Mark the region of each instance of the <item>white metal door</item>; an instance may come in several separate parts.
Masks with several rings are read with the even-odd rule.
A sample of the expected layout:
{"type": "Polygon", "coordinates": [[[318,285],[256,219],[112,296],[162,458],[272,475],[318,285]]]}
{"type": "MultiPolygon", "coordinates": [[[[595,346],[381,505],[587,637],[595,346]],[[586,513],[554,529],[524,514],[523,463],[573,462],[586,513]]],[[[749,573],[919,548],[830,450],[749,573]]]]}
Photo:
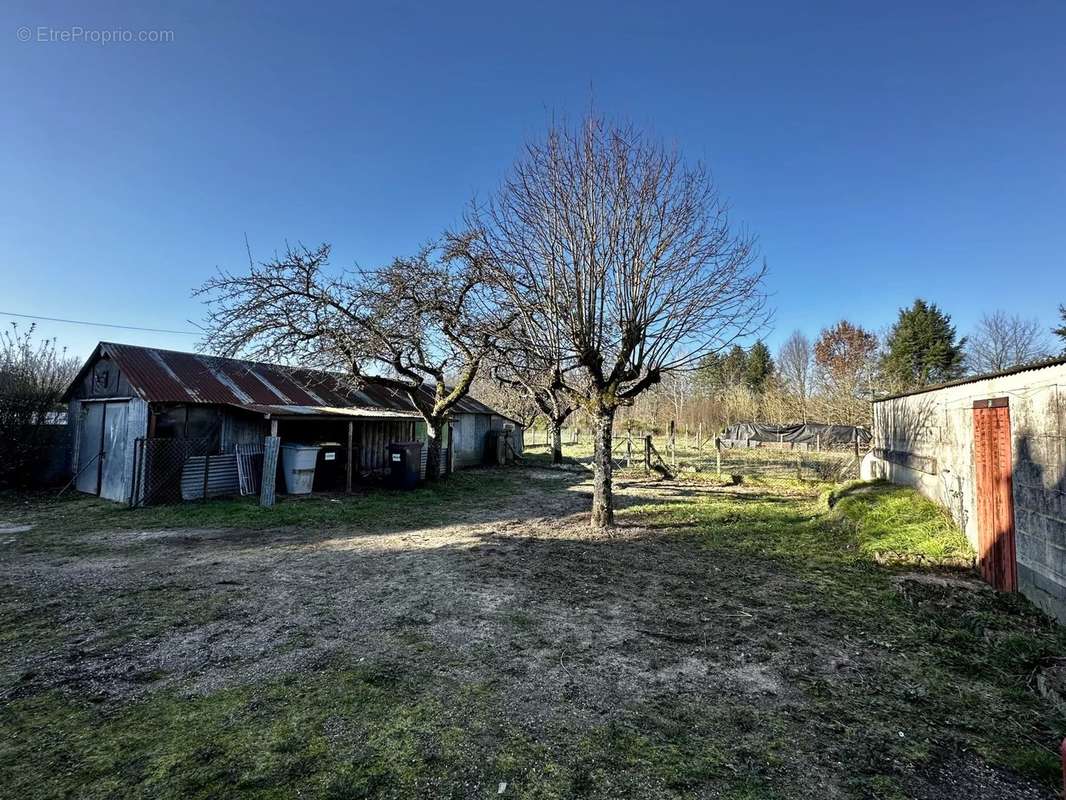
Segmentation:
{"type": "Polygon", "coordinates": [[[80,422],[76,487],[79,491],[96,495],[99,491],[100,467],[100,455],[102,447],[102,435],[104,416],[104,403],[83,403],[80,422]]]}
{"type": "Polygon", "coordinates": [[[103,428],[103,450],[100,486],[100,496],[106,499],[117,501],[128,501],[126,489],[127,433],[128,402],[107,402],[103,428]]]}

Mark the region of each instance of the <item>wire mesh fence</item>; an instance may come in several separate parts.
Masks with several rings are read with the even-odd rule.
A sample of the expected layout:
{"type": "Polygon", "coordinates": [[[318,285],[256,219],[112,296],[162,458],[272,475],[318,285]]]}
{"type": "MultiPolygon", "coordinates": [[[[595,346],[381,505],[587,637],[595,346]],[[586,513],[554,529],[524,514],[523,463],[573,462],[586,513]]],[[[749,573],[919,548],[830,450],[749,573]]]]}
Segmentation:
{"type": "MultiPolygon", "coordinates": [[[[784,479],[811,482],[839,482],[859,477],[860,458],[866,453],[859,448],[814,449],[799,445],[764,443],[757,447],[737,447],[724,444],[712,437],[706,438],[680,434],[671,437],[667,434],[645,435],[640,432],[622,432],[613,438],[612,457],[614,469],[622,473],[638,471],[672,477],[693,473],[725,480],[754,477],[764,480],[784,479]]],[[[563,432],[563,456],[572,462],[592,466],[593,444],[589,433],[572,429],[563,432]]],[[[526,450],[532,455],[549,450],[543,438],[527,435],[526,450]]]]}
{"type": "Polygon", "coordinates": [[[134,478],[130,504],[134,507],[181,502],[183,498],[182,491],[182,475],[189,458],[213,455],[217,448],[217,437],[198,438],[141,438],[136,440],[134,454],[134,478]]]}

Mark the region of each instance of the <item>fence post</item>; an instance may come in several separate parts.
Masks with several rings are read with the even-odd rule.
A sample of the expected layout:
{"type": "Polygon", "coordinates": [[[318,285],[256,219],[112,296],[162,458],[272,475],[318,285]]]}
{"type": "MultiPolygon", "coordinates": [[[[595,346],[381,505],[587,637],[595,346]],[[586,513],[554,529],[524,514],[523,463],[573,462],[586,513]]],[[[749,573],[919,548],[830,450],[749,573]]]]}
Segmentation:
{"type": "Polygon", "coordinates": [[[854,450],[854,454],[857,462],[859,459],[859,443],[858,428],[854,426],[853,430],[854,450]]]}
{"type": "Polygon", "coordinates": [[[671,455],[671,466],[676,468],[676,424],[675,420],[671,420],[669,424],[669,443],[671,455]]]}
{"type": "Polygon", "coordinates": [[[699,455],[702,456],[702,447],[703,443],[702,428],[702,421],[698,423],[697,436],[697,450],[699,455]]]}
{"type": "Polygon", "coordinates": [[[626,466],[628,470],[632,465],[632,452],[633,446],[632,433],[632,429],[627,429],[627,445],[626,466]]]}
{"type": "Polygon", "coordinates": [[[209,474],[210,468],[210,461],[211,455],[206,453],[205,457],[202,500],[206,501],[208,498],[209,474]]]}
{"type": "Polygon", "coordinates": [[[141,466],[143,466],[143,460],[144,438],[136,438],[134,444],[133,473],[133,478],[129,506],[132,508],[136,508],[138,504],[138,488],[140,483],[141,473],[141,466]]]}
{"type": "Polygon", "coordinates": [[[644,466],[645,472],[650,471],[651,467],[652,437],[649,435],[645,435],[644,440],[644,466]]]}
{"type": "Polygon", "coordinates": [[[715,439],[716,461],[717,478],[721,478],[721,441],[720,437],[716,436],[715,439]]]}

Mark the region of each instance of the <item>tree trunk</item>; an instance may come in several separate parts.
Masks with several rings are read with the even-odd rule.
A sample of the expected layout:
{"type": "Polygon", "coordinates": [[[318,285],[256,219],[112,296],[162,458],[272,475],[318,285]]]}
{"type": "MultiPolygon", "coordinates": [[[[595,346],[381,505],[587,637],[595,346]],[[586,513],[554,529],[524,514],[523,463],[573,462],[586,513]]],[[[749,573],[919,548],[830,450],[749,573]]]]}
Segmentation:
{"type": "Polygon", "coordinates": [[[562,464],[562,441],[561,422],[551,418],[549,424],[551,443],[551,464],[562,464]]]}
{"type": "Polygon", "coordinates": [[[432,481],[439,479],[441,474],[440,466],[441,458],[441,433],[444,425],[440,421],[434,422],[427,421],[427,429],[425,446],[426,450],[426,465],[425,480],[432,481]]]}
{"type": "Polygon", "coordinates": [[[602,412],[594,419],[594,486],[591,521],[592,526],[601,529],[609,529],[614,527],[614,511],[612,489],[612,443],[614,409],[602,412]]]}

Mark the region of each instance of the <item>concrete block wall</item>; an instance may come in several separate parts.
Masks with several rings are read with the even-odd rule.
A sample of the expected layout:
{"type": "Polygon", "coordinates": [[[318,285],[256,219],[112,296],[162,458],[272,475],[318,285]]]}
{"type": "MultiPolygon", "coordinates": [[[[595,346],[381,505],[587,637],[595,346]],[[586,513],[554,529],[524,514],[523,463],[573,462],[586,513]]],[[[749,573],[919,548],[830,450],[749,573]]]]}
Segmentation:
{"type": "Polygon", "coordinates": [[[1066,623],[1066,363],[952,386],[873,403],[873,475],[913,487],[948,508],[976,550],[978,541],[973,444],[973,402],[1007,396],[1011,418],[1013,490],[1019,589],[1046,611],[1066,623]]]}

